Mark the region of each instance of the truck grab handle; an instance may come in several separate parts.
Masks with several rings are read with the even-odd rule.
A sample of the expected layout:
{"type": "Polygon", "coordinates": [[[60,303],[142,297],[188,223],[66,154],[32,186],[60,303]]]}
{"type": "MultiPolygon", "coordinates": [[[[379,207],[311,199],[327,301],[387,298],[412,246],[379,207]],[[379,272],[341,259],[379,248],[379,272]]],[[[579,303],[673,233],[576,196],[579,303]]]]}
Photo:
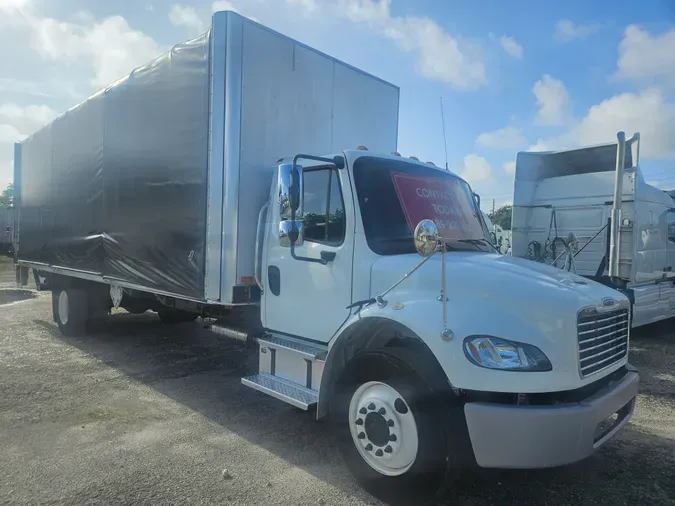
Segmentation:
{"type": "Polygon", "coordinates": [[[263,291],[263,287],[260,275],[261,259],[262,250],[260,242],[262,223],[263,225],[263,218],[269,206],[269,200],[261,208],[258,218],[256,233],[254,267],[254,278],[259,288],[263,291]]]}

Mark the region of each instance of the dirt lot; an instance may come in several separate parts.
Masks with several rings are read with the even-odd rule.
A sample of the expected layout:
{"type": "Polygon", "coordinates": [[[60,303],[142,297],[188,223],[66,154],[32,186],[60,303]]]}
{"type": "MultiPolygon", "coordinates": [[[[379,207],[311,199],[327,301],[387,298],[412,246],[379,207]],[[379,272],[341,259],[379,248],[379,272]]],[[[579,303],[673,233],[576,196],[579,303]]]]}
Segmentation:
{"type": "MultiPolygon", "coordinates": [[[[253,368],[254,359],[231,343],[219,339],[195,324],[163,326],[154,315],[114,315],[105,331],[79,339],[63,338],[51,320],[49,297],[44,296],[0,307],[0,504],[52,504],[75,505],[122,504],[200,504],[357,505],[376,504],[355,483],[341,463],[327,426],[313,421],[311,416],[240,385],[239,378],[253,368]]],[[[675,333],[670,322],[634,334],[632,361],[642,372],[642,387],[635,418],[622,435],[586,462],[566,468],[534,472],[482,471],[465,475],[457,487],[447,495],[448,504],[471,505],[534,504],[561,505],[675,505],[675,333]]]]}

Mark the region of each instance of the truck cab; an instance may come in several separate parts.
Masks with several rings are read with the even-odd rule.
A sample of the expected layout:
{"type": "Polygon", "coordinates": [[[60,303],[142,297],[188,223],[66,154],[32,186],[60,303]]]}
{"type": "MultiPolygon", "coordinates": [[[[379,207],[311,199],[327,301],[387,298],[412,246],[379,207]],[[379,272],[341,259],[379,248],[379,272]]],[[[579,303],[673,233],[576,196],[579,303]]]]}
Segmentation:
{"type": "Polygon", "coordinates": [[[327,417],[335,424],[340,448],[355,477],[371,492],[386,500],[403,497],[425,480],[438,481],[447,469],[473,462],[491,468],[540,468],[567,464],[587,457],[619,431],[633,414],[639,376],[627,362],[630,312],[628,298],[610,288],[559,269],[500,254],[486,236],[479,209],[469,185],[453,173],[420,161],[360,149],[327,156],[299,155],[279,163],[268,201],[260,212],[256,250],[256,276],[262,292],[260,310],[263,333],[259,338],[259,372],[242,380],[244,384],[304,409],[316,409],[317,418],[327,417]]]}

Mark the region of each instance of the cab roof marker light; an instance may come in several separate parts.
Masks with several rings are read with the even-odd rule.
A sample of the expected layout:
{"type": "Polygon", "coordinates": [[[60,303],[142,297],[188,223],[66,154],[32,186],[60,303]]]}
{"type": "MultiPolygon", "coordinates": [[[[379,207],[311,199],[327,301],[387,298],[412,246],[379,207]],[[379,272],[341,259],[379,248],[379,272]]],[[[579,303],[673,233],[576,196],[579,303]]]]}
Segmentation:
{"type": "Polygon", "coordinates": [[[425,163],[427,163],[427,164],[432,166],[436,166],[434,162],[433,161],[429,161],[425,163]]]}
{"type": "Polygon", "coordinates": [[[368,148],[364,145],[359,145],[357,148],[357,150],[368,151],[368,148]]]}
{"type": "Polygon", "coordinates": [[[416,161],[419,161],[419,158],[415,156],[410,156],[409,158],[416,161]]]}
{"type": "Polygon", "coordinates": [[[391,154],[391,155],[400,157],[401,155],[400,153],[396,151],[392,151],[391,154]]]}

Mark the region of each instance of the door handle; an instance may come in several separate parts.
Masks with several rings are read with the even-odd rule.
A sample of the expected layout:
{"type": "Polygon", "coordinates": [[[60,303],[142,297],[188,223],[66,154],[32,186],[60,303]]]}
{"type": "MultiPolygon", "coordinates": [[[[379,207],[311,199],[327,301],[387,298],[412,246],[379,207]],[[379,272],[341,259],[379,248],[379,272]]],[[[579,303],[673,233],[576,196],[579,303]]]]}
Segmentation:
{"type": "Polygon", "coordinates": [[[330,262],[334,260],[336,256],[336,252],[332,251],[321,251],[320,254],[321,258],[325,263],[330,262]]]}

